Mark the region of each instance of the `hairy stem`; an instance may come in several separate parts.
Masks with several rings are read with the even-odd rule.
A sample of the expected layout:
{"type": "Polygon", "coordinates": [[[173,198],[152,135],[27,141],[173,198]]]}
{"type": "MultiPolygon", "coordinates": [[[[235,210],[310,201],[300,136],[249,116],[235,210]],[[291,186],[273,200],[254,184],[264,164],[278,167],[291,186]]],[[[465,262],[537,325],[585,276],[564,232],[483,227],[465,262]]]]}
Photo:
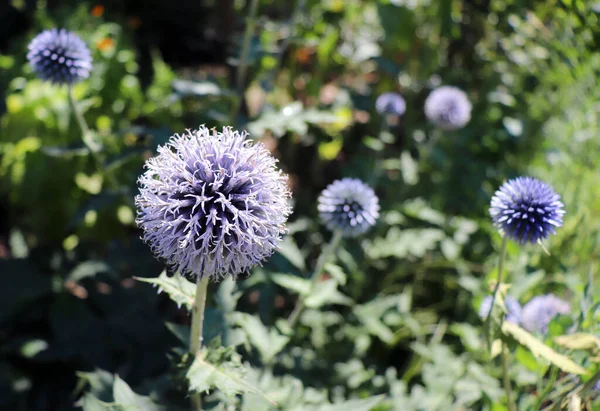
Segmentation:
{"type": "MultiPolygon", "coordinates": [[[[324,248],[317,261],[314,272],[311,277],[311,285],[309,293],[313,291],[317,283],[326,264],[334,254],[341,240],[342,236],[341,232],[335,231],[328,245],[324,248]]],[[[304,307],[305,299],[301,296],[297,301],[295,306],[287,321],[289,326],[293,327],[297,321],[304,307]]]]}
{"type": "Polygon", "coordinates": [[[498,268],[498,272],[497,281],[492,295],[492,299],[489,312],[486,320],[487,338],[488,348],[492,349],[491,348],[492,343],[491,338],[492,338],[491,331],[491,314],[501,285],[504,278],[504,264],[506,256],[506,250],[508,241],[508,237],[504,235],[502,242],[500,253],[498,268]]]}
{"type": "MultiPolygon", "coordinates": [[[[192,311],[190,343],[189,351],[195,356],[200,355],[200,351],[202,347],[203,337],[203,324],[208,284],[208,276],[202,278],[198,275],[195,299],[192,311]]],[[[202,405],[200,393],[193,393],[191,397],[193,411],[202,411],[202,405]]]]}
{"type": "Polygon", "coordinates": [[[234,123],[244,96],[244,87],[250,51],[251,38],[257,23],[257,15],[259,3],[259,0],[250,0],[250,8],[242,44],[242,47],[237,69],[236,82],[237,94],[235,98],[231,113],[231,119],[234,123]]]}

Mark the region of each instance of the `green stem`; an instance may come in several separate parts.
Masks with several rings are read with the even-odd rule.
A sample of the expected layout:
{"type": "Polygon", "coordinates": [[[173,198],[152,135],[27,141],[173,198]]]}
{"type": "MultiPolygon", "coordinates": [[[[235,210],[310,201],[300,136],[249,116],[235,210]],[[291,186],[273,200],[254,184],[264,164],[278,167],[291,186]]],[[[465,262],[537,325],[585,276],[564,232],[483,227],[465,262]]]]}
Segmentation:
{"type": "Polygon", "coordinates": [[[68,92],[70,105],[82,133],[82,139],[87,148],[93,153],[97,153],[101,147],[96,143],[91,135],[90,130],[80,109],[76,101],[72,87],[68,85],[68,92]]]}
{"type": "Polygon", "coordinates": [[[492,342],[491,327],[492,323],[491,318],[491,313],[493,309],[500,287],[504,278],[504,264],[506,256],[506,252],[508,240],[508,236],[504,236],[502,242],[500,253],[498,268],[498,272],[497,281],[492,295],[492,299],[489,312],[486,320],[487,336],[488,348],[492,349],[491,348],[492,342]]]}
{"type": "MultiPolygon", "coordinates": [[[[196,357],[200,355],[203,339],[203,334],[202,329],[205,309],[208,284],[208,276],[202,278],[198,275],[195,299],[192,311],[191,325],[190,346],[189,351],[196,357]]],[[[193,393],[191,398],[192,400],[192,411],[202,411],[202,405],[200,393],[193,393]]]]}
{"type": "Polygon", "coordinates": [[[251,0],[249,14],[247,20],[246,29],[244,35],[240,57],[237,70],[236,81],[237,94],[235,98],[231,113],[231,120],[234,121],[237,116],[242,100],[244,97],[244,86],[249,56],[250,54],[250,46],[252,35],[257,23],[257,15],[259,3],[259,0],[251,0]]]}
{"type": "MultiPolygon", "coordinates": [[[[327,247],[322,252],[317,260],[316,266],[311,278],[311,284],[309,294],[314,289],[326,264],[334,254],[341,240],[342,236],[341,231],[335,231],[327,247]]],[[[301,296],[298,299],[294,308],[287,321],[290,327],[294,327],[304,307],[305,298],[301,296]]]]}
{"type": "Polygon", "coordinates": [[[501,356],[503,375],[503,382],[507,397],[508,407],[509,411],[517,411],[516,403],[514,401],[509,373],[509,356],[508,349],[506,343],[503,343],[502,347],[501,356]]]}

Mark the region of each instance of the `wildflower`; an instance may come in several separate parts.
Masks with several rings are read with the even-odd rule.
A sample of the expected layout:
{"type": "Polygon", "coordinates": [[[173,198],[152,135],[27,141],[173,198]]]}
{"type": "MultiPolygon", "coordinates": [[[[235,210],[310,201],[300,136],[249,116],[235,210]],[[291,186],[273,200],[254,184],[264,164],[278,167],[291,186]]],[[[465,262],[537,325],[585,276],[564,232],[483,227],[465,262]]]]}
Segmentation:
{"type": "Polygon", "coordinates": [[[400,94],[391,92],[387,92],[382,94],[377,98],[375,106],[378,113],[382,115],[385,114],[393,114],[399,116],[405,113],[406,109],[406,103],[404,99],[400,94]]]}
{"type": "MultiPolygon", "coordinates": [[[[517,324],[521,323],[521,306],[515,298],[511,296],[507,296],[504,301],[507,312],[505,317],[505,321],[517,324]]],[[[490,314],[492,306],[492,302],[493,296],[489,295],[482,302],[479,309],[479,316],[482,318],[486,318],[490,314]]]]}
{"type": "Polygon", "coordinates": [[[86,45],[77,35],[64,29],[52,29],[46,30],[37,35],[29,44],[27,58],[33,69],[42,79],[58,84],[72,84],[89,77],[90,72],[92,68],[92,60],[90,52],[86,45]]]}
{"type": "Polygon", "coordinates": [[[262,143],[254,144],[246,138],[247,134],[225,127],[221,133],[202,126],[196,131],[190,131],[182,135],[174,135],[167,144],[158,148],[158,155],[148,160],[145,173],[139,178],[140,193],[135,200],[138,210],[137,223],[143,230],[143,240],[149,244],[156,256],[166,260],[176,271],[217,280],[229,275],[235,277],[263,261],[275,251],[282,236],[286,232],[285,223],[291,211],[288,201],[290,194],[286,184],[287,178],[276,166],[277,162],[262,143]]]}
{"type": "Polygon", "coordinates": [[[548,295],[537,296],[531,299],[523,308],[521,317],[523,326],[527,331],[534,332],[545,333],[551,320],[558,315],[564,315],[570,313],[570,305],[565,301],[551,294],[546,294],[548,295]]]}
{"type": "Polygon", "coordinates": [[[445,130],[453,130],[462,128],[470,121],[472,106],[466,94],[461,90],[455,87],[449,86],[442,86],[432,91],[426,99],[424,110],[427,117],[435,126],[445,130]]]}
{"type": "Polygon", "coordinates": [[[323,221],[328,228],[333,231],[340,231],[343,236],[350,237],[355,237],[364,233],[374,225],[379,215],[379,205],[377,196],[370,187],[358,179],[344,178],[345,179],[335,181],[326,188],[321,194],[318,200],[318,210],[323,221]]]}
{"type": "Polygon", "coordinates": [[[555,233],[555,227],[562,226],[564,212],[560,196],[547,184],[531,177],[518,177],[503,184],[491,199],[490,213],[493,221],[503,234],[522,244],[528,243],[535,243],[555,233]]]}

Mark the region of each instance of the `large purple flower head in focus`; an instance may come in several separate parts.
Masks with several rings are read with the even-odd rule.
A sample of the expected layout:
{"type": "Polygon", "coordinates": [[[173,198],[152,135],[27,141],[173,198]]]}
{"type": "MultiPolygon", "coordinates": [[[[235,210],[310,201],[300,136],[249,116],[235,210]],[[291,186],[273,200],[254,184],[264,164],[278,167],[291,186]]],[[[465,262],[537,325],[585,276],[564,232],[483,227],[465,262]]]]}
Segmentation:
{"type": "Polygon", "coordinates": [[[472,105],[467,96],[462,90],[452,86],[441,86],[430,93],[426,100],[424,109],[427,117],[435,126],[445,130],[453,130],[462,128],[470,121],[471,115],[472,105]]]}
{"type": "Polygon", "coordinates": [[[382,115],[387,114],[391,114],[395,115],[400,116],[404,114],[406,110],[406,103],[404,99],[400,94],[392,92],[387,92],[382,94],[377,98],[375,106],[378,113],[382,115]]]}
{"type": "Polygon", "coordinates": [[[185,134],[173,136],[169,143],[158,148],[158,155],[148,160],[145,173],[139,179],[140,193],[135,200],[138,210],[137,223],[143,230],[143,239],[149,244],[156,256],[165,260],[177,271],[203,277],[208,276],[214,281],[229,275],[235,277],[268,258],[276,249],[285,230],[285,224],[291,211],[288,201],[290,194],[286,184],[287,178],[276,166],[277,161],[261,143],[254,144],[246,139],[247,135],[225,127],[221,133],[202,126],[196,131],[189,131],[185,134]]]}
{"type": "Polygon", "coordinates": [[[365,233],[368,229],[374,225],[379,215],[379,203],[378,198],[372,189],[361,180],[349,178],[335,181],[331,184],[323,191],[318,199],[318,210],[323,221],[330,231],[339,231],[344,237],[355,237],[365,233]]]}
{"type": "Polygon", "coordinates": [[[493,222],[503,233],[521,244],[530,243],[535,243],[555,233],[555,228],[562,226],[564,212],[560,196],[547,184],[531,177],[519,177],[505,182],[492,197],[490,211],[493,222]]]}
{"type": "Polygon", "coordinates": [[[29,44],[27,58],[33,69],[38,75],[42,79],[58,84],[72,84],[89,77],[90,72],[92,69],[92,60],[90,52],[83,40],[73,33],[63,29],[46,30],[37,35],[29,44]]]}
{"type": "Polygon", "coordinates": [[[551,294],[546,294],[548,295],[537,296],[531,299],[528,303],[523,306],[522,314],[521,318],[523,327],[530,332],[536,332],[543,333],[547,332],[548,326],[552,319],[558,315],[564,315],[570,313],[570,305],[565,301],[551,294]]]}
{"type": "MultiPolygon", "coordinates": [[[[507,296],[504,301],[507,312],[505,318],[506,321],[516,324],[519,324],[521,321],[521,306],[515,298],[511,296],[507,296]]],[[[479,313],[478,313],[481,318],[487,318],[491,311],[492,305],[493,296],[489,295],[482,302],[479,309],[479,313]]]]}

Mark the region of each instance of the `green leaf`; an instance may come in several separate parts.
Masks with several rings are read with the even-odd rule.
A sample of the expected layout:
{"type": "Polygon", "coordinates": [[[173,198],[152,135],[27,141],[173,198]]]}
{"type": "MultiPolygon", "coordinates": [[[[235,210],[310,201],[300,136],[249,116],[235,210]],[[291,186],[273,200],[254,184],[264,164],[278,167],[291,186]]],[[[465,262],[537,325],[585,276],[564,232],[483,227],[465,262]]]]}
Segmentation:
{"type": "Polygon", "coordinates": [[[237,394],[246,393],[252,393],[261,397],[272,404],[277,406],[277,404],[265,396],[263,392],[249,384],[243,377],[244,369],[239,363],[232,361],[227,361],[217,365],[207,362],[203,355],[196,357],[186,375],[189,382],[189,387],[190,391],[199,392],[206,392],[213,388],[217,389],[230,398],[234,398],[237,394]]]}
{"type": "Polygon", "coordinates": [[[86,261],[78,265],[71,271],[67,277],[67,280],[77,282],[85,278],[89,277],[93,277],[99,273],[106,272],[111,272],[110,268],[105,262],[101,261],[97,261],[89,260],[91,261],[86,261]]]}
{"type": "Polygon", "coordinates": [[[79,404],[83,409],[83,411],[126,411],[122,406],[117,404],[104,402],[97,398],[91,393],[86,393],[83,397],[79,402],[79,404]]]}
{"type": "Polygon", "coordinates": [[[582,375],[587,374],[586,370],[565,356],[556,352],[528,332],[517,325],[505,321],[502,325],[502,331],[504,334],[512,337],[531,351],[534,356],[539,357],[541,356],[567,373],[582,375]]]}
{"type": "Polygon", "coordinates": [[[305,301],[305,306],[311,308],[318,308],[328,304],[351,305],[353,300],[343,294],[337,289],[338,283],[334,278],[326,281],[318,283],[310,292],[305,301]]]}
{"type": "Polygon", "coordinates": [[[263,364],[269,364],[274,358],[286,345],[289,341],[289,337],[281,334],[275,329],[269,329],[262,323],[258,317],[244,313],[236,312],[233,316],[233,321],[244,330],[247,335],[251,345],[255,347],[260,353],[263,364]]]}
{"type": "Polygon", "coordinates": [[[156,278],[143,278],[135,277],[136,280],[143,282],[149,283],[157,287],[159,293],[163,291],[167,293],[171,299],[179,306],[184,305],[188,310],[192,309],[194,302],[196,285],[180,275],[175,275],[171,277],[168,277],[165,270],[156,278]]]}
{"type": "Polygon", "coordinates": [[[116,375],[113,387],[113,394],[116,405],[122,406],[122,409],[128,411],[159,411],[165,409],[153,402],[149,397],[139,395],[133,392],[129,385],[117,376],[116,375]]]}
{"type": "Polygon", "coordinates": [[[306,270],[305,259],[293,238],[294,237],[287,235],[280,244],[278,252],[290,262],[294,267],[299,269],[302,272],[306,270]]]}
{"type": "Polygon", "coordinates": [[[280,273],[276,273],[271,275],[271,280],[278,285],[284,288],[292,291],[304,297],[310,293],[311,288],[311,284],[310,280],[305,279],[292,275],[280,273]]]}
{"type": "Polygon", "coordinates": [[[355,399],[347,401],[341,403],[324,405],[317,408],[320,411],[368,411],[372,409],[383,401],[385,397],[382,395],[360,399],[355,399]]]}
{"type": "Polygon", "coordinates": [[[331,263],[327,263],[324,268],[324,271],[332,277],[341,285],[345,285],[347,281],[347,277],[345,273],[342,268],[337,265],[331,263]]]}
{"type": "Polygon", "coordinates": [[[600,338],[594,335],[585,333],[575,333],[575,334],[559,336],[554,338],[555,343],[569,349],[578,350],[583,350],[596,351],[600,349],[600,338]]]}

